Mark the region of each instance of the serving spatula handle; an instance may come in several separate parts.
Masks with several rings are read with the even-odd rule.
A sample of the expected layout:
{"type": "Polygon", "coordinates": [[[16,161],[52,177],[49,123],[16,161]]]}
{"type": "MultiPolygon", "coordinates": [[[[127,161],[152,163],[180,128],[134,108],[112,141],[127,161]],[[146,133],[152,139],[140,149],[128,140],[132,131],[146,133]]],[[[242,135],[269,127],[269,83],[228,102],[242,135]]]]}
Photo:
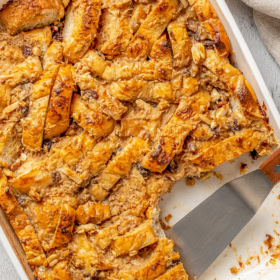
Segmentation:
{"type": "Polygon", "coordinates": [[[280,182],[280,148],[275,152],[265,161],[263,163],[260,167],[260,168],[265,175],[275,184],[279,182],[280,182]]]}

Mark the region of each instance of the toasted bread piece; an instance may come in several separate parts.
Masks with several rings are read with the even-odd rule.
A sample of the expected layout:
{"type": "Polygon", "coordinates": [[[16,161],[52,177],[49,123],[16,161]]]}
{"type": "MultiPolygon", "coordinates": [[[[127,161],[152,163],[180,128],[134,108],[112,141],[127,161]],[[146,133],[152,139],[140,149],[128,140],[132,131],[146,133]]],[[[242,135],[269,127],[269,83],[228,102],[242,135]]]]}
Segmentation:
{"type": "Polygon", "coordinates": [[[63,203],[62,202],[61,206],[58,223],[55,232],[48,249],[52,249],[58,247],[60,247],[68,243],[71,239],[74,226],[75,216],[75,211],[69,204],[63,203]]]}
{"type": "Polygon", "coordinates": [[[96,143],[96,138],[92,137],[85,131],[77,135],[65,137],[61,141],[56,144],[52,146],[48,160],[51,164],[53,168],[60,168],[66,165],[71,168],[78,165],[80,162],[94,147],[96,143]]]}
{"type": "Polygon", "coordinates": [[[9,87],[5,85],[0,85],[0,115],[3,111],[3,109],[9,105],[10,105],[11,94],[11,90],[10,87],[9,87]]]}
{"type": "Polygon", "coordinates": [[[167,265],[179,259],[179,254],[174,252],[173,249],[174,243],[166,238],[160,238],[157,244],[154,249],[148,257],[144,258],[144,260],[136,258],[135,265],[128,264],[128,266],[124,266],[121,273],[117,272],[116,279],[139,280],[146,280],[155,279],[159,276],[163,274],[166,270],[167,265]]]}
{"type": "Polygon", "coordinates": [[[16,130],[15,128],[16,124],[15,122],[10,122],[6,124],[4,123],[0,124],[0,154],[0,166],[4,167],[8,167],[15,161],[17,156],[18,156],[20,148],[20,142],[19,135],[17,135],[16,130]]]}
{"type": "Polygon", "coordinates": [[[171,51],[167,43],[166,38],[166,33],[154,44],[154,49],[151,53],[151,57],[154,58],[147,61],[134,61],[119,60],[114,63],[112,63],[101,58],[96,51],[90,51],[82,58],[80,62],[76,64],[76,69],[83,69],[83,66],[86,66],[91,73],[95,76],[103,79],[107,81],[115,81],[125,79],[129,79],[136,78],[150,81],[153,80],[170,80],[172,72],[172,60],[171,51]]]}
{"type": "Polygon", "coordinates": [[[102,173],[97,179],[97,184],[92,185],[91,191],[92,195],[98,200],[104,200],[107,195],[109,190],[114,186],[121,177],[126,175],[131,171],[132,164],[140,160],[146,152],[148,145],[146,141],[140,138],[136,137],[132,137],[128,142],[124,148],[108,163],[106,167],[102,173]]]}
{"type": "Polygon", "coordinates": [[[80,61],[81,62],[76,63],[75,67],[77,72],[80,68],[83,69],[83,65],[84,66],[88,67],[89,71],[93,73],[92,74],[98,77],[102,77],[106,68],[106,67],[110,66],[110,63],[106,61],[94,50],[89,50],[85,55],[80,61]]]}
{"type": "Polygon", "coordinates": [[[93,105],[89,108],[81,98],[79,95],[75,94],[73,98],[72,105],[72,112],[71,114],[74,120],[90,134],[90,135],[99,137],[106,136],[111,133],[114,127],[114,120],[104,114],[100,112],[99,108],[97,104],[93,105]]]}
{"type": "Polygon", "coordinates": [[[10,179],[10,183],[12,187],[13,188],[19,192],[26,194],[29,192],[32,187],[39,187],[41,190],[46,187],[52,184],[53,182],[51,175],[51,173],[46,171],[44,168],[43,163],[33,160],[29,160],[31,161],[26,161],[14,174],[14,178],[10,179]]]}
{"type": "Polygon", "coordinates": [[[201,155],[193,160],[194,163],[198,165],[203,169],[212,169],[221,164],[225,162],[233,159],[240,156],[240,155],[253,150],[259,148],[259,143],[267,140],[269,136],[263,133],[249,128],[239,132],[235,135],[226,139],[226,140],[222,141],[215,145],[203,151],[201,155]]]}
{"type": "Polygon", "coordinates": [[[135,229],[127,234],[123,236],[118,237],[117,239],[113,241],[112,248],[116,255],[118,256],[126,254],[130,254],[133,255],[137,253],[137,251],[156,242],[157,242],[158,238],[157,238],[152,226],[152,222],[148,220],[135,229]]]}
{"type": "Polygon", "coordinates": [[[31,6],[29,0],[17,0],[11,2],[0,14],[0,21],[5,27],[9,33],[13,35],[21,31],[28,30],[48,25],[56,21],[61,19],[64,15],[64,8],[60,0],[34,0],[31,6]]]}
{"type": "Polygon", "coordinates": [[[136,100],[137,98],[152,102],[160,102],[161,100],[174,101],[174,96],[171,83],[169,82],[161,82],[155,83],[143,80],[135,79],[131,79],[129,80],[125,80],[111,83],[109,89],[110,94],[116,98],[120,100],[127,101],[131,102],[136,100]]]}
{"type": "Polygon", "coordinates": [[[137,136],[145,139],[148,138],[153,139],[156,137],[159,127],[160,129],[162,119],[163,109],[162,111],[157,108],[155,108],[148,103],[140,99],[135,101],[135,105],[133,109],[123,118],[120,129],[118,132],[118,135],[127,137],[132,136],[137,136]]]}
{"type": "Polygon", "coordinates": [[[135,33],[139,28],[146,18],[149,13],[150,13],[152,6],[151,4],[147,4],[139,3],[134,8],[130,21],[130,27],[132,32],[135,33]]]}
{"type": "Polygon", "coordinates": [[[62,280],[60,279],[67,280],[73,280],[73,277],[71,271],[69,271],[69,265],[67,261],[61,261],[54,266],[52,270],[52,274],[53,280],[62,280]]]}
{"type": "Polygon", "coordinates": [[[108,162],[114,151],[117,148],[118,142],[115,138],[107,140],[103,141],[102,141],[96,144],[94,148],[88,153],[88,157],[84,163],[89,165],[89,169],[92,176],[96,176],[100,171],[102,168],[104,169],[107,162],[108,162]]]}
{"type": "Polygon", "coordinates": [[[22,121],[23,130],[22,135],[22,144],[28,149],[40,151],[42,146],[44,129],[50,95],[59,69],[58,65],[49,71],[44,72],[43,76],[33,86],[31,97],[31,100],[27,117],[22,121]]]}
{"type": "Polygon", "coordinates": [[[188,35],[187,30],[185,25],[180,19],[176,19],[170,23],[169,24],[167,29],[172,46],[173,58],[173,63],[174,67],[176,67],[180,68],[186,66],[190,64],[192,58],[191,55],[191,49],[192,45],[188,35]]]}
{"type": "Polygon", "coordinates": [[[225,56],[229,56],[229,55],[231,51],[231,45],[229,39],[225,30],[220,20],[215,18],[211,18],[206,21],[202,22],[201,25],[203,29],[210,33],[210,37],[212,40],[216,48],[220,55],[225,56]]]}
{"type": "Polygon", "coordinates": [[[189,0],[189,4],[193,7],[200,21],[202,21],[202,22],[211,18],[217,18],[217,15],[209,0],[189,0]]]}
{"type": "Polygon", "coordinates": [[[42,248],[38,240],[34,230],[28,218],[19,204],[13,194],[10,190],[8,186],[7,178],[1,173],[0,184],[0,205],[2,209],[8,218],[25,252],[28,263],[32,266],[37,266],[46,265],[47,261],[42,248]]]}
{"type": "Polygon", "coordinates": [[[235,93],[239,100],[247,117],[254,119],[259,119],[263,118],[255,93],[251,86],[238,69],[231,65],[228,59],[223,57],[219,56],[219,54],[212,50],[207,50],[207,57],[203,64],[210,70],[218,76],[221,81],[228,85],[231,90],[235,93]]]}
{"type": "Polygon", "coordinates": [[[101,204],[99,203],[87,202],[86,204],[80,205],[76,211],[76,217],[77,221],[81,224],[85,224],[89,222],[92,222],[98,224],[110,218],[111,217],[110,208],[108,205],[101,204]]]}
{"type": "Polygon", "coordinates": [[[49,103],[48,110],[44,132],[44,139],[51,139],[65,132],[69,125],[70,119],[69,121],[70,107],[71,101],[74,88],[74,83],[72,75],[73,66],[68,64],[69,65],[64,65],[60,66],[51,94],[49,103]]]}
{"type": "Polygon", "coordinates": [[[53,238],[59,219],[61,205],[62,203],[60,199],[55,199],[53,198],[48,201],[38,202],[34,202],[31,209],[28,211],[29,217],[32,221],[32,223],[37,233],[38,238],[44,250],[47,251],[53,238]]]}
{"type": "Polygon", "coordinates": [[[141,166],[154,172],[161,172],[165,170],[165,169],[176,154],[182,151],[184,141],[186,137],[189,133],[196,125],[198,120],[196,119],[200,113],[207,111],[210,104],[210,95],[206,92],[200,92],[186,100],[184,98],[180,103],[176,111],[173,115],[169,122],[162,128],[159,138],[155,144],[151,152],[148,153],[144,158],[141,166]]]}
{"type": "Polygon", "coordinates": [[[57,64],[61,64],[63,60],[63,47],[61,42],[54,41],[49,47],[46,52],[43,58],[43,66],[44,70],[48,70],[54,67],[56,67],[57,64]]]}
{"type": "Polygon", "coordinates": [[[112,95],[111,95],[109,90],[108,90],[95,78],[91,76],[89,72],[84,73],[80,75],[79,70],[76,72],[75,79],[76,83],[78,84],[82,92],[81,93],[83,100],[87,101],[87,104],[90,109],[91,107],[95,108],[97,104],[102,112],[116,120],[120,120],[124,114],[127,110],[127,107],[112,95]]]}
{"type": "Polygon", "coordinates": [[[173,279],[180,280],[188,280],[189,278],[184,269],[182,264],[180,264],[176,266],[167,271],[166,273],[155,279],[158,280],[175,280],[173,279]]]}
{"type": "Polygon", "coordinates": [[[127,50],[126,55],[133,58],[142,58],[149,54],[152,47],[156,41],[161,35],[175,14],[177,9],[178,4],[178,0],[160,0],[154,7],[135,34],[127,50]]]}
{"type": "Polygon", "coordinates": [[[93,244],[91,243],[89,239],[85,233],[80,233],[82,234],[76,234],[73,236],[73,240],[69,245],[68,247],[72,250],[73,254],[73,257],[71,261],[72,261],[74,265],[81,268],[83,272],[83,274],[86,273],[93,276],[96,271],[96,269],[94,264],[98,262],[98,256],[93,244]]]}
{"type": "Polygon", "coordinates": [[[98,50],[107,57],[110,58],[120,54],[125,51],[129,44],[130,40],[133,36],[129,26],[130,21],[131,11],[132,2],[129,3],[131,4],[124,7],[116,8],[110,7],[104,10],[101,17],[100,22],[101,29],[97,36],[97,40],[96,49],[98,50]]]}
{"type": "Polygon", "coordinates": [[[66,17],[65,22],[63,33],[64,52],[64,56],[71,62],[75,62],[82,58],[90,46],[96,36],[99,19],[101,12],[101,0],[85,0],[74,0],[68,9],[66,17]]]}

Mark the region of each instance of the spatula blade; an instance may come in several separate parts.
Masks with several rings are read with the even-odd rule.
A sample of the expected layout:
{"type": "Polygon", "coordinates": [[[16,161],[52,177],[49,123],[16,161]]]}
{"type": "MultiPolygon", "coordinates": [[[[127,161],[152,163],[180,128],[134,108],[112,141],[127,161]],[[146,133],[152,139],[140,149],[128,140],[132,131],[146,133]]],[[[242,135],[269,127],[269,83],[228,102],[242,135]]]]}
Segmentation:
{"type": "Polygon", "coordinates": [[[167,236],[175,241],[176,246],[181,255],[181,259],[186,269],[192,280],[195,276],[200,277],[242,229],[251,219],[262,204],[272,189],[274,185],[259,169],[246,175],[236,179],[228,183],[223,186],[202,203],[198,206],[166,232],[167,236]]]}

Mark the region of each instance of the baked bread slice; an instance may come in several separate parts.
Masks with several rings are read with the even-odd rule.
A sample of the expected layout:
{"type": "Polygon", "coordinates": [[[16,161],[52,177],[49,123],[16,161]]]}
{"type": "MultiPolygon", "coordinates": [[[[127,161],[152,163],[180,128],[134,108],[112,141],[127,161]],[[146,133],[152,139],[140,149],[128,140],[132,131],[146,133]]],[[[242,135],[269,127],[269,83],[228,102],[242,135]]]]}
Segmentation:
{"type": "Polygon", "coordinates": [[[176,181],[184,177],[197,178],[209,175],[214,168],[245,153],[253,151],[259,155],[269,154],[273,146],[277,144],[264,109],[260,107],[253,89],[240,71],[230,63],[231,45],[224,28],[208,0],[72,0],[33,0],[14,0],[0,11],[0,92],[0,206],[9,220],[25,252],[37,280],[86,280],[93,279],[124,280],[187,280],[188,276],[181,263],[179,254],[174,250],[174,242],[166,238],[160,222],[158,205],[162,194],[169,192],[176,181]]]}
{"type": "Polygon", "coordinates": [[[48,25],[56,21],[61,19],[64,15],[64,9],[63,5],[60,0],[49,0],[51,1],[43,0],[37,0],[33,1],[25,0],[10,1],[12,2],[1,12],[0,18],[0,22],[5,26],[9,33],[13,35],[21,31],[28,30],[48,25]]]}

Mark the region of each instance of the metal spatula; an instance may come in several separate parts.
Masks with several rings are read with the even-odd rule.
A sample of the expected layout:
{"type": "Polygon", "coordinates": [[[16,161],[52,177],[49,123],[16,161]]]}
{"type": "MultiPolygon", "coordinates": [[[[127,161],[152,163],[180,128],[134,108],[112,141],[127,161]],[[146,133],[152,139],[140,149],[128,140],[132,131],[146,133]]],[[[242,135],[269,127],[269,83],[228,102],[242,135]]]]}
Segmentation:
{"type": "Polygon", "coordinates": [[[181,255],[181,259],[187,272],[192,280],[196,275],[198,279],[203,273],[229,244],[234,238],[251,219],[260,207],[276,183],[280,181],[280,148],[261,165],[259,169],[246,175],[232,181],[224,185],[166,232],[167,236],[175,241],[176,246],[181,255]]]}

